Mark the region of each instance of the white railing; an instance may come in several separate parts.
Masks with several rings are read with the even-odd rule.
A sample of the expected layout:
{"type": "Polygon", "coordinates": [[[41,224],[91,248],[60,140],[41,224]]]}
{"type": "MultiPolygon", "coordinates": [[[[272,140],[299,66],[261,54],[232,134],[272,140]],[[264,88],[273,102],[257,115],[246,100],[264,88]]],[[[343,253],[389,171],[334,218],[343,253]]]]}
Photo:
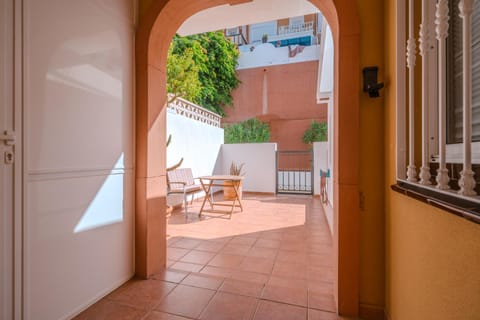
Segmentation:
{"type": "Polygon", "coordinates": [[[284,35],[288,34],[297,33],[308,31],[312,31],[314,28],[314,24],[311,20],[310,22],[306,22],[301,24],[288,25],[284,26],[280,26],[278,29],[278,35],[284,35]]]}
{"type": "MultiPolygon", "coordinates": [[[[407,64],[408,78],[402,70],[401,74],[408,89],[408,95],[398,99],[399,107],[403,108],[406,104],[403,99],[408,100],[408,108],[405,106],[404,115],[408,114],[408,120],[401,119],[398,125],[408,130],[403,131],[402,140],[408,142],[407,148],[399,147],[398,154],[403,155],[403,159],[398,159],[404,173],[399,175],[400,180],[406,180],[411,183],[428,187],[431,182],[429,162],[432,158],[438,160],[436,183],[433,188],[451,193],[449,183],[451,178],[447,169],[447,143],[446,139],[447,125],[447,92],[449,92],[447,74],[447,37],[453,33],[450,23],[453,17],[449,9],[449,0],[422,0],[420,26],[416,24],[415,16],[420,16],[414,12],[415,0],[404,0],[400,3],[409,4],[407,13],[402,12],[398,18],[408,23],[401,28],[402,35],[407,35],[407,41],[403,46],[407,53],[404,62],[398,63],[399,67],[407,64]],[[422,91],[415,91],[415,61],[417,53],[416,48],[415,30],[420,30],[418,37],[419,41],[420,55],[422,59],[422,91]],[[415,103],[417,95],[421,95],[422,108],[421,119],[419,119],[415,103]],[[420,150],[415,144],[421,142],[421,166],[418,173],[416,163],[420,158],[414,154],[416,150],[420,150]],[[437,117],[438,131],[434,136],[430,135],[432,123],[432,117],[437,117]],[[421,121],[422,126],[421,139],[416,139],[415,125],[421,121]],[[438,151],[429,145],[429,140],[438,140],[438,151]],[[431,92],[431,87],[436,88],[436,92],[431,92]]],[[[463,167],[458,182],[459,190],[454,192],[458,195],[472,199],[477,194],[474,190],[476,183],[472,169],[472,30],[472,17],[475,0],[454,0],[450,4],[458,6],[462,23],[460,27],[462,39],[462,69],[463,77],[462,81],[463,115],[462,123],[463,133],[462,151],[463,157],[463,167]]],[[[477,196],[476,201],[480,201],[477,196]]]]}
{"type": "Polygon", "coordinates": [[[221,116],[215,113],[182,98],[177,98],[171,102],[167,106],[167,108],[173,111],[177,114],[204,123],[217,127],[221,127],[221,116]]]}

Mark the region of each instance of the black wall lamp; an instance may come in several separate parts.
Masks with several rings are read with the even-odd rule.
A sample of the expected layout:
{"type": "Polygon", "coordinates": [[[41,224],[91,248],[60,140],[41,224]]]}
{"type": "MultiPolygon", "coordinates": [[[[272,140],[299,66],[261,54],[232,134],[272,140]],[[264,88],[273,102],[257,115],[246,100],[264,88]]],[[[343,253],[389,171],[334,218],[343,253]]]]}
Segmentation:
{"type": "Polygon", "coordinates": [[[367,67],[363,68],[363,80],[364,82],[363,91],[368,93],[370,98],[375,98],[379,97],[379,90],[383,88],[384,87],[384,83],[377,83],[378,67],[374,66],[372,67],[367,67]]]}

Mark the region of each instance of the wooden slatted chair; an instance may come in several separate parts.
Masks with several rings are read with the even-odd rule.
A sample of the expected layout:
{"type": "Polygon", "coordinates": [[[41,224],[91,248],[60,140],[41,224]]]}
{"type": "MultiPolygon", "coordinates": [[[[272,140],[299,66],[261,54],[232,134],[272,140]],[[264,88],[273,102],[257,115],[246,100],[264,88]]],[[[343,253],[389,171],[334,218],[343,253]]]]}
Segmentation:
{"type": "Polygon", "coordinates": [[[167,172],[167,194],[183,194],[183,201],[185,212],[186,218],[188,214],[188,195],[192,195],[192,204],[193,202],[194,194],[202,191],[201,185],[195,183],[195,179],[193,176],[191,168],[182,168],[168,171],[167,172]]]}

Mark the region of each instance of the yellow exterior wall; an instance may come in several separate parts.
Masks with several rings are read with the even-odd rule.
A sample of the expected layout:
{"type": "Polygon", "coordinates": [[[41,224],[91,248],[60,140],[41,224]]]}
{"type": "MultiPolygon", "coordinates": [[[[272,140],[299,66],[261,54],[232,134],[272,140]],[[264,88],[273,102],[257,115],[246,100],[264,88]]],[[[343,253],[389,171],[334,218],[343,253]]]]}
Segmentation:
{"type": "MultiPolygon", "coordinates": [[[[383,308],[385,303],[384,285],[385,271],[384,261],[385,244],[384,228],[385,224],[384,201],[384,147],[384,89],[380,93],[381,97],[375,99],[371,98],[359,88],[360,102],[360,191],[363,196],[363,204],[364,208],[361,212],[361,219],[360,286],[360,302],[363,307],[383,308]]],[[[379,66],[379,81],[383,83],[384,63],[384,0],[357,0],[360,18],[361,42],[361,67],[374,66],[379,66]]],[[[358,76],[362,76],[362,71],[358,70],[358,76]]]]}
{"type": "Polygon", "coordinates": [[[457,319],[466,320],[480,319],[480,226],[392,191],[389,186],[395,182],[396,169],[395,164],[395,9],[395,0],[387,0],[385,7],[385,46],[386,80],[388,84],[386,89],[385,118],[386,127],[385,134],[386,177],[385,181],[386,203],[386,296],[387,312],[391,320],[457,319]]]}

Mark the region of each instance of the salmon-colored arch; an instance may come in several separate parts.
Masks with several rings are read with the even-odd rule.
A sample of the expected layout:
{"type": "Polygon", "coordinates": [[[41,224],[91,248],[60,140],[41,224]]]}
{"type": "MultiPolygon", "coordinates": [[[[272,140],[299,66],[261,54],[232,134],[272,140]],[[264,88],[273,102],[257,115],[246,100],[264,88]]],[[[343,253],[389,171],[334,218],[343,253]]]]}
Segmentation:
{"type": "MultiPolygon", "coordinates": [[[[135,235],[135,266],[137,275],[145,278],[162,270],[166,262],[166,221],[165,217],[166,197],[165,161],[166,157],[166,130],[164,105],[166,100],[166,58],[169,45],[173,36],[183,22],[192,15],[202,10],[221,5],[229,4],[235,5],[249,0],[155,0],[140,19],[136,43],[136,212],[135,235]]],[[[334,159],[335,163],[334,182],[335,223],[334,236],[335,251],[336,293],[339,314],[358,316],[359,300],[359,213],[358,204],[359,152],[360,43],[359,18],[355,2],[350,0],[309,0],[319,8],[331,26],[335,44],[335,52],[334,159]]]]}

